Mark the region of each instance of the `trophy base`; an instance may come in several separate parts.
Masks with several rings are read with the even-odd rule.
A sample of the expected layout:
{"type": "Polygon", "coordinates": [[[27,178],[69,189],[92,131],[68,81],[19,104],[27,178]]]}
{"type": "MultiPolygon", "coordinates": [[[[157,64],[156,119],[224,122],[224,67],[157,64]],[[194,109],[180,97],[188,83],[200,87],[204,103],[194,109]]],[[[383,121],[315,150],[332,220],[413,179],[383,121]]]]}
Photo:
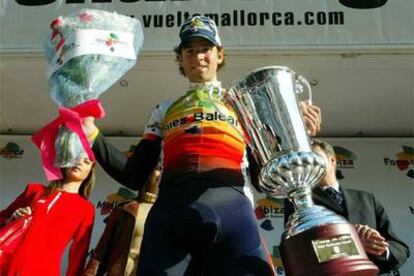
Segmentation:
{"type": "Polygon", "coordinates": [[[301,233],[282,240],[279,249],[283,265],[287,275],[292,276],[301,275],[305,276],[313,275],[317,276],[326,275],[377,275],[379,270],[368,258],[362,245],[355,229],[351,224],[345,223],[333,224],[322,225],[305,231],[301,233]]]}

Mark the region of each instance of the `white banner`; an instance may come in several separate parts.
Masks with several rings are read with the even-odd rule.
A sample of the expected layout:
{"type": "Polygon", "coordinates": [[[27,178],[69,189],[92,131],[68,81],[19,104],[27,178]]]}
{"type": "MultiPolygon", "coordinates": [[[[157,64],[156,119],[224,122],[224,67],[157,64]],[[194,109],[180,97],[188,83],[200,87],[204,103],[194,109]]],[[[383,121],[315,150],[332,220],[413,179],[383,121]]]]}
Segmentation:
{"type": "Polygon", "coordinates": [[[160,0],[8,0],[0,1],[1,38],[0,51],[38,51],[42,49],[42,44],[50,22],[58,16],[65,15],[82,8],[91,8],[108,10],[135,17],[140,20],[145,30],[144,50],[171,50],[177,43],[179,27],[185,19],[194,14],[203,14],[211,17],[216,21],[226,48],[241,49],[327,48],[378,47],[382,48],[409,47],[414,44],[414,1],[408,0],[304,0],[298,1],[284,0],[160,0]]]}
{"type": "MultiPolygon", "coordinates": [[[[383,205],[391,220],[395,233],[413,249],[414,245],[414,144],[412,138],[333,138],[325,139],[335,147],[339,172],[338,176],[340,184],[348,188],[364,190],[373,193],[383,205]]],[[[29,181],[47,183],[41,166],[39,152],[27,136],[0,136],[0,209],[4,209],[9,204],[23,191],[29,181]]],[[[283,200],[267,197],[263,194],[255,193],[255,211],[262,236],[265,240],[275,266],[276,275],[285,275],[279,256],[278,249],[281,234],[284,230],[283,221],[284,209],[283,200]]],[[[135,196],[134,192],[121,186],[107,175],[97,166],[97,181],[90,200],[92,201],[96,208],[96,216],[90,248],[94,248],[104,230],[103,220],[115,206],[124,200],[135,196]]],[[[137,143],[138,138],[109,138],[112,143],[127,154],[131,151],[131,147],[137,143]]],[[[400,270],[400,275],[405,276],[414,275],[414,259],[410,257],[400,270]]],[[[63,264],[62,275],[67,263],[66,257],[63,264]]]]}

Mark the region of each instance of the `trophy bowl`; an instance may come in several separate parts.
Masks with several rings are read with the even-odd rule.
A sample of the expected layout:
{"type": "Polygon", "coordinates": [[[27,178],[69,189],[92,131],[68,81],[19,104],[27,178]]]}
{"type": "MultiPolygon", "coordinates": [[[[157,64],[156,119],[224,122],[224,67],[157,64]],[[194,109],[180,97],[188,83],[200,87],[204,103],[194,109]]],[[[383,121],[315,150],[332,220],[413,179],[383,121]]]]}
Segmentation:
{"type": "Polygon", "coordinates": [[[268,196],[279,198],[288,198],[294,205],[295,211],[290,217],[281,238],[281,243],[279,247],[282,262],[287,275],[376,275],[378,268],[368,259],[357,233],[353,226],[348,223],[346,219],[321,206],[314,205],[311,196],[311,189],[326,175],[326,166],[325,159],[320,155],[312,151],[310,141],[299,104],[298,96],[306,94],[311,103],[312,94],[309,83],[306,79],[287,67],[279,66],[269,66],[253,70],[240,78],[232,84],[226,94],[226,99],[233,107],[237,113],[246,137],[246,141],[261,169],[259,176],[259,185],[268,196]]]}

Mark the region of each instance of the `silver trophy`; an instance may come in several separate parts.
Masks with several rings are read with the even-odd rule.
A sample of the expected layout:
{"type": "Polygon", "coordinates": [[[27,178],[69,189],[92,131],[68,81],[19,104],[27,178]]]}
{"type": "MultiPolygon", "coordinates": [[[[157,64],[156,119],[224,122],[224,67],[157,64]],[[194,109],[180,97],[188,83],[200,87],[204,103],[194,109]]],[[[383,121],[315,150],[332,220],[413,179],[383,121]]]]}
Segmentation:
{"type": "MultiPolygon", "coordinates": [[[[262,169],[260,175],[260,185],[267,194],[277,198],[284,198],[295,195],[299,200],[304,192],[309,191],[325,174],[325,162],[323,157],[311,150],[310,142],[298,102],[297,94],[307,94],[311,99],[311,89],[307,80],[287,67],[273,66],[260,68],[250,72],[237,81],[231,86],[226,95],[228,100],[235,107],[247,136],[247,141],[255,157],[262,169]]],[[[302,201],[298,200],[296,206],[302,206],[302,201]]]]}
{"type": "Polygon", "coordinates": [[[298,95],[306,94],[311,101],[311,89],[308,81],[287,67],[277,66],[268,66],[251,71],[232,84],[226,94],[226,99],[235,109],[246,134],[246,140],[255,158],[261,167],[259,178],[260,187],[270,196],[278,198],[288,198],[295,205],[295,211],[290,217],[282,236],[281,255],[284,266],[289,275],[313,275],[313,271],[320,273],[322,265],[329,272],[337,271],[344,272],[344,267],[353,273],[362,269],[355,266],[350,270],[349,262],[343,265],[330,261],[341,257],[359,255],[366,259],[365,253],[355,230],[344,218],[321,206],[314,205],[311,196],[311,190],[324,176],[326,172],[326,166],[324,158],[311,150],[310,140],[304,122],[298,100],[298,95]],[[313,235],[314,231],[320,231],[321,227],[328,229],[329,235],[313,235]],[[307,269],[294,264],[298,262],[305,262],[302,258],[310,259],[307,269]],[[332,255],[328,248],[336,246],[338,236],[344,246],[335,247],[332,255]],[[338,225],[345,226],[339,231],[331,231],[338,225]],[[292,244],[293,248],[282,246],[288,241],[292,244]],[[323,251],[319,249],[322,243],[324,247],[323,251]],[[313,254],[315,258],[308,258],[313,254]],[[336,239],[331,239],[332,234],[336,239]]]}

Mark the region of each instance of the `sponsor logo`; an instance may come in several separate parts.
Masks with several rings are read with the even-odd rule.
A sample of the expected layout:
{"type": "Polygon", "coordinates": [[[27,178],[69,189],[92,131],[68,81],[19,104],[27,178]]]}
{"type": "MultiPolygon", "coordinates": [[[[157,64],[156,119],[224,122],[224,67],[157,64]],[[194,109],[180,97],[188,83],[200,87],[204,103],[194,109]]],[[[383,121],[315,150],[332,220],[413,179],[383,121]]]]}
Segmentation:
{"type": "Polygon", "coordinates": [[[136,193],[126,188],[122,187],[120,187],[118,191],[115,193],[108,195],[105,200],[101,201],[98,201],[97,205],[96,206],[97,209],[101,209],[100,214],[103,215],[109,214],[110,212],[121,204],[133,199],[137,197],[136,193]]]}
{"type": "Polygon", "coordinates": [[[194,114],[188,115],[179,119],[175,119],[171,121],[166,123],[165,127],[166,131],[169,131],[174,129],[174,128],[182,126],[186,124],[207,121],[218,121],[227,122],[234,126],[238,126],[239,124],[238,120],[231,116],[220,113],[216,111],[212,113],[204,112],[195,112],[194,114]]]}
{"type": "Polygon", "coordinates": [[[194,18],[189,25],[184,27],[181,32],[182,33],[187,32],[185,31],[197,32],[199,28],[200,29],[204,29],[210,32],[215,32],[210,27],[202,22],[203,21],[198,18],[194,18]]]}
{"type": "Polygon", "coordinates": [[[337,163],[337,167],[336,176],[337,179],[344,179],[345,177],[342,171],[342,169],[354,169],[355,162],[357,158],[357,156],[351,151],[343,147],[339,146],[334,146],[335,155],[337,163]]]}
{"type": "Polygon", "coordinates": [[[98,44],[104,44],[110,51],[115,52],[115,47],[117,44],[125,46],[129,45],[128,44],[127,42],[120,40],[119,36],[116,34],[111,32],[107,37],[103,38],[98,38],[94,41],[98,44]]]}
{"type": "Polygon", "coordinates": [[[335,155],[337,162],[337,164],[338,168],[343,169],[353,169],[354,167],[355,161],[357,158],[357,156],[351,151],[343,147],[338,146],[334,146],[335,155]]]}
{"type": "Polygon", "coordinates": [[[105,45],[113,52],[115,51],[115,48],[113,46],[118,43],[119,43],[119,39],[117,35],[113,33],[110,33],[108,38],[104,41],[105,45]]]}
{"type": "MultiPolygon", "coordinates": [[[[305,25],[309,26],[316,25],[345,25],[345,15],[343,11],[306,11],[301,15],[288,11],[265,11],[261,12],[245,10],[236,10],[236,9],[229,12],[215,13],[204,13],[203,15],[213,20],[217,26],[227,27],[236,26],[264,26],[268,25],[275,26],[294,26],[305,25]]],[[[170,28],[181,25],[183,21],[188,19],[192,14],[188,11],[177,11],[176,13],[162,14],[146,14],[142,15],[142,21],[144,28],[170,28]]]]}
{"type": "MultiPolygon", "coordinates": [[[[380,7],[386,4],[388,0],[339,0],[339,3],[347,7],[357,9],[372,9],[380,7]]],[[[17,4],[28,6],[38,6],[51,4],[57,1],[55,0],[15,0],[17,4]]],[[[133,3],[135,2],[139,3],[146,2],[165,2],[165,0],[146,0],[142,1],[138,0],[121,0],[121,2],[129,3],[133,3]]],[[[85,4],[86,0],[66,0],[65,3],[68,4],[85,4]]],[[[101,1],[103,0],[91,0],[91,3],[116,2],[112,0],[101,1]]],[[[182,1],[183,2],[189,2],[192,0],[169,0],[172,2],[182,1]]]]}
{"type": "MultiPolygon", "coordinates": [[[[284,215],[284,199],[280,199],[268,197],[260,199],[256,201],[256,206],[255,211],[256,217],[259,222],[259,227],[263,230],[268,232],[273,231],[278,227],[280,227],[283,225],[274,220],[276,218],[283,219],[284,215]]],[[[273,245],[268,248],[272,251],[269,252],[275,269],[276,275],[283,275],[285,274],[279,252],[278,245],[273,245]]],[[[270,242],[274,244],[273,240],[268,242],[270,242]]]]}
{"type": "Polygon", "coordinates": [[[268,231],[273,229],[273,225],[272,227],[269,223],[270,222],[266,222],[266,219],[279,218],[284,216],[284,199],[279,199],[267,197],[261,199],[259,199],[256,203],[255,213],[258,220],[265,219],[261,226],[263,229],[268,231]]]}
{"type": "Polygon", "coordinates": [[[414,148],[407,146],[402,146],[402,151],[398,153],[397,153],[395,158],[387,158],[389,157],[384,158],[384,164],[387,166],[392,166],[396,167],[399,171],[404,172],[406,172],[406,175],[411,178],[414,178],[414,148]]]}

